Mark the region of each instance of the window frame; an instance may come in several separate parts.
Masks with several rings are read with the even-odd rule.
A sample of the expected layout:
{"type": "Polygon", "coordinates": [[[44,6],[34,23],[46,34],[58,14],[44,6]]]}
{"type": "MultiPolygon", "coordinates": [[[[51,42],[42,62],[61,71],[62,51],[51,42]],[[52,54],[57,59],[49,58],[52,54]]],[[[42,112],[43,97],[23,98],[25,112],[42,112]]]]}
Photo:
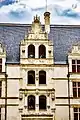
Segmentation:
{"type": "Polygon", "coordinates": [[[72,82],[73,92],[73,97],[76,98],[80,98],[80,82],[72,82]]]}
{"type": "Polygon", "coordinates": [[[0,74],[2,71],[2,58],[0,58],[0,74]]]}
{"type": "Polygon", "coordinates": [[[80,73],[80,68],[79,70],[80,66],[80,60],[76,59],[72,59],[72,72],[75,73],[80,73]]]}
{"type": "Polygon", "coordinates": [[[2,95],[2,81],[0,81],[0,98],[2,95]]]}
{"type": "Polygon", "coordinates": [[[40,46],[39,44],[39,58],[43,58],[42,59],[46,58],[46,49],[45,45],[41,44],[40,46]],[[43,51],[42,52],[42,50],[43,50],[43,51]]]}
{"type": "Polygon", "coordinates": [[[30,85],[35,85],[35,72],[34,70],[31,70],[27,72],[27,81],[28,79],[27,84],[30,85]],[[34,83],[29,83],[29,74],[32,74],[33,78],[34,76],[33,81],[34,83]]]}
{"type": "Polygon", "coordinates": [[[73,111],[74,120],[80,120],[80,108],[79,107],[75,107],[74,106],[73,111]]]}
{"type": "Polygon", "coordinates": [[[46,71],[42,70],[40,71],[39,72],[39,85],[46,85],[46,76],[46,71]],[[42,72],[44,74],[43,77],[45,77],[44,79],[45,79],[44,83],[40,83],[42,82],[40,81],[44,82],[42,80],[42,74],[41,76],[42,72]]]}
{"type": "Polygon", "coordinates": [[[27,102],[28,104],[28,110],[35,110],[35,106],[35,102],[36,100],[34,95],[29,95],[28,98],[27,102]],[[29,104],[29,101],[30,97],[34,99],[33,103],[34,101],[33,105],[34,103],[34,105],[31,106],[34,108],[29,108],[31,104],[31,101],[29,104]]]}
{"type": "Polygon", "coordinates": [[[35,57],[35,46],[32,44],[31,43],[28,47],[28,58],[36,58],[35,57]],[[33,56],[30,57],[30,55],[33,55],[33,56]],[[31,51],[31,49],[32,49],[32,50],[31,51]],[[33,54],[31,54],[31,53],[32,53],[33,54]]]}
{"type": "Polygon", "coordinates": [[[47,110],[47,97],[44,95],[40,95],[39,98],[39,110],[47,110]],[[45,98],[43,104],[41,98],[41,97],[45,98]],[[44,102],[45,102],[45,103],[44,104],[44,102]],[[42,105],[42,106],[41,107],[41,105],[42,105]]]}

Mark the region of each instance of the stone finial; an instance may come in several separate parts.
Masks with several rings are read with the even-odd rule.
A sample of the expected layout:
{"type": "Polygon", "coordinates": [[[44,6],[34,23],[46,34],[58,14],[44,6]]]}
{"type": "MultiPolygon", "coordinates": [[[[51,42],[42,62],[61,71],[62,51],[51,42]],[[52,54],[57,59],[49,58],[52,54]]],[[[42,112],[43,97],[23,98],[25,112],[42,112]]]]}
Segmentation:
{"type": "Polygon", "coordinates": [[[36,14],[36,16],[34,16],[34,22],[35,22],[39,23],[40,21],[40,16],[39,18],[36,14]]]}

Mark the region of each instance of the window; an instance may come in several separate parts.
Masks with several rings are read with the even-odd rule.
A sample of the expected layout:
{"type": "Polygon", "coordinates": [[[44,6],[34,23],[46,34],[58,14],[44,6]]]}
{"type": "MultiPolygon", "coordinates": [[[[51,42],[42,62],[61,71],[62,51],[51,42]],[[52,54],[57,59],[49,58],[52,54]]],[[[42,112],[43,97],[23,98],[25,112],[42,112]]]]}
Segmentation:
{"type": "Polygon", "coordinates": [[[46,58],[46,47],[44,45],[40,45],[39,48],[39,58],[46,58]]]}
{"type": "Polygon", "coordinates": [[[35,71],[28,71],[28,84],[35,84],[35,71]]]}
{"type": "Polygon", "coordinates": [[[80,108],[74,108],[74,120],[80,120],[80,108]]]}
{"type": "Polygon", "coordinates": [[[28,110],[35,110],[35,96],[31,95],[29,96],[28,97],[28,110]]]}
{"type": "Polygon", "coordinates": [[[28,58],[35,58],[35,46],[33,45],[29,45],[28,48],[28,58]]]}
{"type": "Polygon", "coordinates": [[[72,60],[72,72],[76,73],[74,72],[80,72],[80,60],[72,60]]]}
{"type": "Polygon", "coordinates": [[[42,110],[46,110],[46,96],[42,95],[40,96],[39,97],[39,109],[42,110]]]}
{"type": "Polygon", "coordinates": [[[80,97],[80,82],[73,82],[73,97],[80,97]]]}
{"type": "Polygon", "coordinates": [[[0,72],[2,72],[2,59],[0,59],[0,72]]]}
{"type": "Polygon", "coordinates": [[[46,72],[44,71],[39,71],[39,84],[46,84],[46,72]]]}
{"type": "Polygon", "coordinates": [[[2,88],[2,81],[0,81],[0,96],[1,98],[2,88]]]}

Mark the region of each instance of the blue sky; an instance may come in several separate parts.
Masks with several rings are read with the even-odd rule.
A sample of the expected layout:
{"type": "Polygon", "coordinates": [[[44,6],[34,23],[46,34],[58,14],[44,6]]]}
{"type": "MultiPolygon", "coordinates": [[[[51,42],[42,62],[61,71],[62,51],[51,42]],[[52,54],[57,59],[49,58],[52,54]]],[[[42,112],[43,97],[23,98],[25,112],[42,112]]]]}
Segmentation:
{"type": "MultiPolygon", "coordinates": [[[[44,23],[44,17],[43,15],[46,10],[46,0],[0,0],[0,23],[21,23],[28,24],[32,23],[33,18],[36,14],[41,17],[40,18],[41,22],[44,23]]],[[[80,0],[47,0],[47,9],[51,14],[51,24],[61,24],[59,25],[63,24],[70,25],[70,24],[75,25],[80,25],[80,0]]]]}

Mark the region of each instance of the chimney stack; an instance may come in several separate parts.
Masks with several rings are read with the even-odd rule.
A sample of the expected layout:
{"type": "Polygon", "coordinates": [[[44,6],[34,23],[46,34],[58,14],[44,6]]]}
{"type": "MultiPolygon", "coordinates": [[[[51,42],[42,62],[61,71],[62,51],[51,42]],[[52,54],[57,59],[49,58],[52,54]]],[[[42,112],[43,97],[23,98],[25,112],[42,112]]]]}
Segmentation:
{"type": "Polygon", "coordinates": [[[45,32],[48,33],[50,32],[50,12],[45,12],[44,15],[45,27],[45,32]]]}

